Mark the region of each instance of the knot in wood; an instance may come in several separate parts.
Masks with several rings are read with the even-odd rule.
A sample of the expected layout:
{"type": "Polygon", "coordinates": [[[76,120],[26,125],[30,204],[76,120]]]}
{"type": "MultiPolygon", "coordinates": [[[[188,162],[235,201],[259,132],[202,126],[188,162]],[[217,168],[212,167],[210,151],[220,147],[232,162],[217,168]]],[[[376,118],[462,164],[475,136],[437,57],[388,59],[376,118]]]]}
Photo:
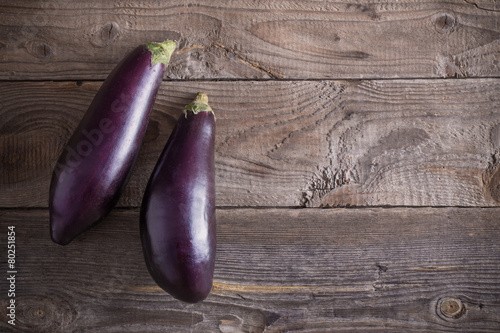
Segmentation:
{"type": "Polygon", "coordinates": [[[52,51],[50,46],[42,41],[28,41],[24,43],[24,46],[27,52],[31,55],[37,58],[41,59],[45,59],[51,57],[53,52],[52,51]]]}
{"type": "Polygon", "coordinates": [[[34,312],[34,316],[37,317],[43,318],[45,316],[45,312],[44,309],[38,308],[40,309],[35,310],[34,312]]]}
{"type": "Polygon", "coordinates": [[[446,33],[450,32],[454,29],[456,21],[455,17],[453,15],[446,13],[441,13],[443,14],[439,14],[435,17],[435,21],[434,24],[437,31],[441,33],[446,33]]]}
{"type": "Polygon", "coordinates": [[[456,319],[460,317],[464,314],[465,310],[465,308],[461,300],[460,300],[456,298],[446,298],[441,300],[439,304],[438,309],[442,315],[448,318],[451,318],[456,319]]]}
{"type": "Polygon", "coordinates": [[[120,34],[120,29],[119,25],[115,22],[109,22],[100,26],[94,27],[90,33],[90,41],[93,46],[98,47],[104,47],[109,45],[115,42],[119,38],[120,34]]]}
{"type": "Polygon", "coordinates": [[[119,28],[118,24],[114,22],[111,22],[106,24],[101,28],[100,32],[100,36],[101,40],[105,43],[110,42],[112,42],[118,37],[119,33],[119,28]]]}

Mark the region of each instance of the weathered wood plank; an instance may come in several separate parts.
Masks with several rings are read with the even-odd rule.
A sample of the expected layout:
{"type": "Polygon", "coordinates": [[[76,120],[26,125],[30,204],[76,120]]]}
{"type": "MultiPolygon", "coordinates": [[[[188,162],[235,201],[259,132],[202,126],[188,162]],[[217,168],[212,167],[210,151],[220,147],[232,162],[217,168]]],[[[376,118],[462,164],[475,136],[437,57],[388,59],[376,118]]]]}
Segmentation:
{"type": "MultiPolygon", "coordinates": [[[[500,79],[469,79],[465,80],[312,81],[270,82],[165,82],[160,91],[137,165],[119,205],[138,207],[149,176],[182,108],[199,89],[208,93],[217,116],[216,158],[217,206],[357,206],[374,205],[440,206],[497,206],[500,201],[500,79]]],[[[0,207],[47,207],[50,177],[56,161],[66,142],[86,110],[101,82],[47,82],[0,83],[0,207]]]]}
{"type": "Polygon", "coordinates": [[[107,3],[97,0],[84,0],[76,2],[46,1],[36,3],[22,0],[13,2],[3,1],[0,6],[0,79],[16,80],[37,79],[103,79],[126,52],[140,43],[168,39],[179,40],[179,52],[174,56],[168,77],[178,79],[217,78],[287,78],[292,79],[317,78],[377,78],[492,77],[500,74],[498,59],[500,47],[499,8],[490,0],[460,1],[399,1],[390,3],[371,0],[355,1],[298,1],[290,0],[277,2],[241,1],[126,1],[107,3]]]}
{"type": "MultiPolygon", "coordinates": [[[[156,286],[148,274],[143,260],[138,227],[138,210],[114,210],[108,218],[64,247],[52,243],[48,233],[48,210],[0,210],[0,231],[11,225],[16,226],[16,328],[5,323],[6,298],[2,296],[0,330],[7,332],[39,333],[104,332],[283,332],[498,332],[500,327],[500,229],[498,208],[425,208],[402,209],[364,208],[359,209],[218,209],[218,246],[214,289],[206,301],[195,305],[187,305],[175,300],[156,286]],[[453,314],[457,305],[463,306],[463,311],[453,314]]],[[[0,250],[3,271],[6,258],[6,247],[0,250]]],[[[2,292],[6,290],[6,279],[1,279],[2,292]]]]}

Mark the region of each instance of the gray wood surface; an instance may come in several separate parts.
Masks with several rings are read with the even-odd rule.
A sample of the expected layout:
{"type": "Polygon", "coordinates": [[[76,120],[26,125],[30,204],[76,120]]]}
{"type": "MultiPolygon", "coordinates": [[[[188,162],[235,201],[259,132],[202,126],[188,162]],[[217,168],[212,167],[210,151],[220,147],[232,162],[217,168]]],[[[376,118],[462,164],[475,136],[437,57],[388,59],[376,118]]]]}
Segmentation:
{"type": "MultiPolygon", "coordinates": [[[[16,225],[18,266],[17,282],[18,322],[15,330],[0,321],[0,330],[15,332],[209,332],[498,332],[500,328],[500,257],[498,208],[364,208],[357,209],[218,209],[218,246],[214,286],[211,295],[203,303],[188,305],[177,301],[157,287],[147,272],[142,255],[138,225],[138,210],[116,210],[103,222],[64,247],[52,243],[48,234],[48,215],[45,209],[2,211],[0,229],[5,231],[8,225],[16,225]],[[461,311],[455,314],[453,304],[461,306],[461,311]]],[[[0,308],[6,309],[3,297],[0,308]]]]}
{"type": "MultiPolygon", "coordinates": [[[[496,79],[469,79],[464,80],[313,81],[259,82],[164,82],[158,96],[139,159],[130,182],[119,205],[139,207],[146,183],[160,153],[182,109],[200,89],[207,93],[217,117],[216,155],[217,206],[497,206],[500,201],[498,185],[500,156],[500,82],[496,79]]],[[[9,82],[0,84],[0,144],[3,154],[0,199],[1,207],[46,207],[51,174],[58,156],[86,110],[101,82],[9,82]]]]}
{"type": "Polygon", "coordinates": [[[122,1],[81,0],[77,1],[0,1],[0,273],[0,333],[220,332],[467,333],[500,333],[500,2],[493,0],[434,1],[319,0],[249,1],[168,0],[122,1]],[[178,44],[156,102],[137,164],[118,206],[102,222],[64,247],[50,241],[47,203],[50,177],[57,159],[102,82],[123,56],[140,43],[174,38],[178,44]],[[149,175],[183,108],[199,90],[208,94],[216,113],[217,259],[213,289],[206,301],[193,305],[176,301],[153,282],[144,263],[138,230],[139,207],[149,175]],[[6,323],[8,281],[7,226],[16,226],[16,327],[6,323]]]}
{"type": "Polygon", "coordinates": [[[98,0],[87,0],[68,2],[53,0],[34,3],[26,0],[0,2],[0,79],[16,80],[35,79],[104,79],[123,55],[140,43],[175,38],[179,43],[179,51],[174,57],[169,77],[175,79],[221,78],[281,79],[366,78],[492,77],[500,74],[498,54],[500,48],[499,6],[497,1],[488,0],[442,1],[404,1],[382,2],[373,0],[363,1],[218,1],[206,0],[193,2],[184,0],[128,2],[105,2],[98,0]]]}

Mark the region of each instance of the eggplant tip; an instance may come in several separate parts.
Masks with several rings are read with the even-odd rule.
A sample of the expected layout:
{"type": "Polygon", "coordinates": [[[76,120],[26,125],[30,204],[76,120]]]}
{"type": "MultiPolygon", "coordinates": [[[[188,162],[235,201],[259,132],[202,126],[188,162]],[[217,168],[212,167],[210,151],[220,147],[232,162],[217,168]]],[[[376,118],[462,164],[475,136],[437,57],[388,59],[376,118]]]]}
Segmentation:
{"type": "Polygon", "coordinates": [[[70,243],[72,239],[69,238],[64,236],[65,235],[55,235],[52,231],[51,233],[51,238],[53,242],[59,245],[63,245],[62,246],[66,245],[70,243]]]}
{"type": "Polygon", "coordinates": [[[203,294],[205,293],[197,294],[187,294],[179,295],[172,293],[170,293],[174,298],[180,301],[187,303],[193,304],[198,303],[203,301],[207,298],[209,294],[203,294]]]}
{"type": "Polygon", "coordinates": [[[67,225],[56,219],[51,218],[50,223],[50,236],[53,242],[59,245],[66,245],[70,243],[76,236],[66,227],[64,226],[67,225]]]}

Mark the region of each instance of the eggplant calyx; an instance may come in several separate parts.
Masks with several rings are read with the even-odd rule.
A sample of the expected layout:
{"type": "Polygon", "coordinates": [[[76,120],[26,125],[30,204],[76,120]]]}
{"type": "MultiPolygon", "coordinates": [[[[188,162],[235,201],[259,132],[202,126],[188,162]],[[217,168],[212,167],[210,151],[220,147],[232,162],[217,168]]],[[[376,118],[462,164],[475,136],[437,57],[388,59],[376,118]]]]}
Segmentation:
{"type": "Polygon", "coordinates": [[[146,47],[151,53],[151,67],[158,63],[163,63],[166,67],[169,64],[171,56],[174,51],[176,47],[176,42],[168,40],[158,43],[146,43],[146,47]]]}
{"type": "Polygon", "coordinates": [[[187,105],[184,109],[184,113],[187,118],[187,111],[190,111],[194,113],[192,114],[197,114],[200,112],[210,112],[214,113],[212,109],[208,104],[208,97],[205,93],[199,92],[193,102],[187,105]]]}

